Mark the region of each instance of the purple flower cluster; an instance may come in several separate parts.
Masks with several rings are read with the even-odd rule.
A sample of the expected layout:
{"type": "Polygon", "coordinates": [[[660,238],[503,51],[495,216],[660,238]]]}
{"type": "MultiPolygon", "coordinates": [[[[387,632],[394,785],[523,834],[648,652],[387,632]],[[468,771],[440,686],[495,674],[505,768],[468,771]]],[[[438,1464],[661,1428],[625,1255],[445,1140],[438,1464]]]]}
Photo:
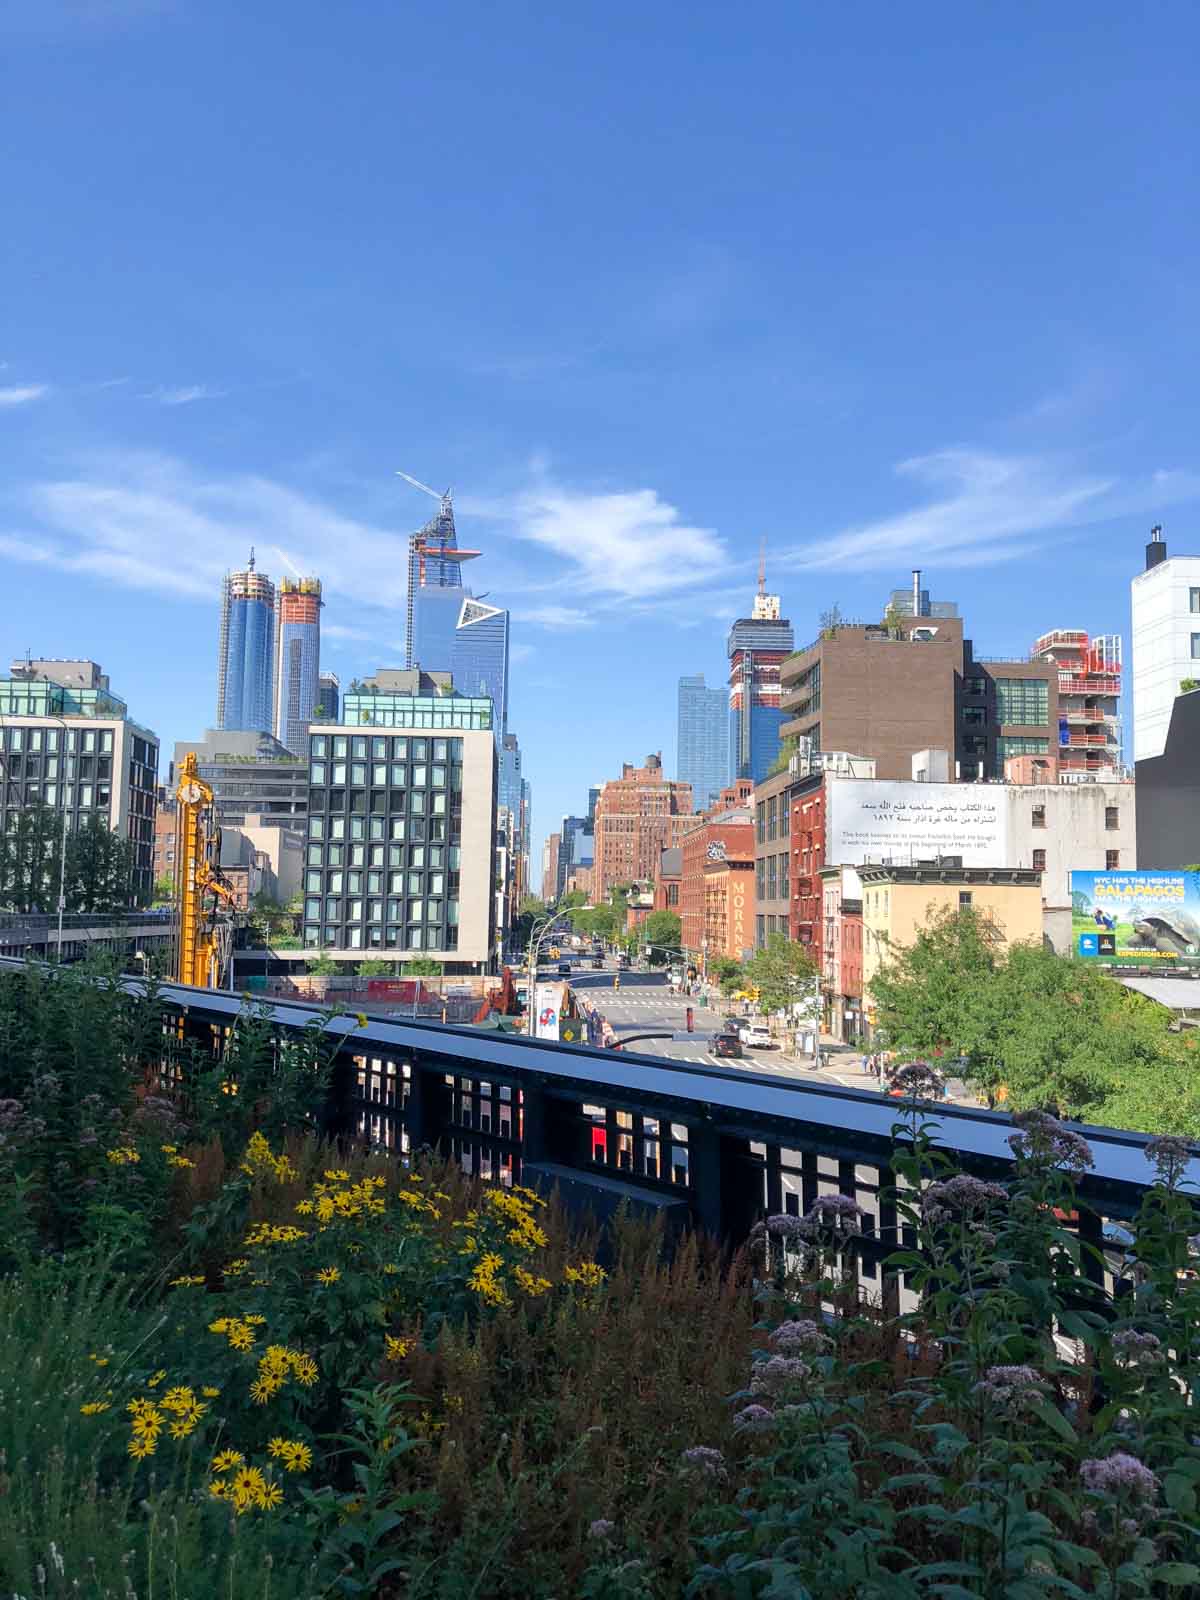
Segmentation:
{"type": "Polygon", "coordinates": [[[972,1392],[988,1402],[990,1407],[1004,1415],[1013,1416],[1035,1404],[1047,1390],[1040,1373],[1027,1365],[998,1365],[987,1368],[984,1378],[973,1386],[972,1392]]]}
{"type": "Polygon", "coordinates": [[[989,1207],[1007,1200],[1007,1191],[1001,1184],[983,1181],[966,1174],[959,1174],[949,1179],[929,1184],[922,1194],[922,1210],[926,1220],[934,1224],[954,1219],[965,1220],[986,1213],[989,1207]]]}
{"type": "Polygon", "coordinates": [[[1156,1335],[1125,1328],[1113,1334],[1111,1344],[1119,1362],[1130,1367],[1142,1367],[1154,1365],[1162,1360],[1161,1343],[1156,1335]]]}
{"type": "Polygon", "coordinates": [[[832,1236],[836,1239],[847,1238],[861,1234],[864,1214],[860,1206],[849,1196],[841,1194],[819,1195],[810,1208],[804,1220],[815,1233],[832,1236]]]}
{"type": "Polygon", "coordinates": [[[924,1061],[916,1061],[899,1067],[892,1075],[891,1082],[892,1089],[898,1089],[904,1096],[914,1098],[926,1098],[940,1096],[943,1086],[942,1076],[932,1065],[924,1061]]]}
{"type": "Polygon", "coordinates": [[[605,1540],[611,1537],[615,1530],[615,1525],[611,1520],[600,1518],[592,1521],[588,1530],[588,1537],[597,1540],[605,1540]]]}
{"type": "Polygon", "coordinates": [[[773,1349],[785,1355],[795,1355],[801,1352],[823,1353],[833,1348],[833,1341],[820,1325],[809,1319],[785,1321],[770,1333],[769,1341],[773,1349]]]}
{"type": "Polygon", "coordinates": [[[1156,1499],[1159,1487],[1158,1477],[1134,1457],[1124,1452],[1116,1452],[1108,1457],[1084,1461],[1080,1468],[1080,1476],[1085,1488],[1094,1492],[1127,1499],[1135,1503],[1151,1503],[1156,1499]]]}
{"type": "Polygon", "coordinates": [[[1090,1146],[1083,1137],[1066,1128],[1055,1117],[1040,1111],[1027,1111],[1015,1115],[1013,1121],[1020,1131],[1010,1136],[1008,1141],[1017,1158],[1056,1167],[1079,1177],[1093,1165],[1093,1155],[1090,1146]]]}
{"type": "Polygon", "coordinates": [[[797,1358],[780,1355],[774,1355],[756,1364],[751,1377],[750,1388],[752,1393],[777,1398],[790,1387],[802,1382],[810,1376],[812,1369],[806,1362],[797,1358]]]}
{"type": "Polygon", "coordinates": [[[1161,1135],[1148,1142],[1144,1152],[1145,1158],[1155,1166],[1158,1180],[1169,1188],[1174,1188],[1187,1170],[1188,1165],[1197,1153],[1188,1140],[1174,1135],[1161,1135]]]}
{"type": "Polygon", "coordinates": [[[680,1460],[683,1467],[697,1472],[704,1476],[718,1478],[726,1476],[725,1460],[721,1451],[712,1447],[697,1446],[682,1450],[680,1460]]]}
{"type": "Polygon", "coordinates": [[[773,1428],[775,1421],[773,1413],[763,1405],[751,1403],[736,1414],[733,1420],[734,1428],[741,1432],[765,1432],[773,1428]]]}

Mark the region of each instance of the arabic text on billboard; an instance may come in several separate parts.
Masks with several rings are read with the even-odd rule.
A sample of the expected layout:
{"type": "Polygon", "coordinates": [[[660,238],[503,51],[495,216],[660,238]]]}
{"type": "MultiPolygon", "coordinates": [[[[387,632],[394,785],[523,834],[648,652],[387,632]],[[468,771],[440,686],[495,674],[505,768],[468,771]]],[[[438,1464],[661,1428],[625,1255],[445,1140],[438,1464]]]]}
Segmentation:
{"type": "Polygon", "coordinates": [[[1073,950],[1079,958],[1119,963],[1168,966],[1200,964],[1200,872],[1124,872],[1071,871],[1073,950]]]}
{"type": "Polygon", "coordinates": [[[834,863],[859,865],[869,861],[889,860],[903,864],[944,854],[961,855],[964,866],[996,866],[1008,864],[1007,820],[1002,793],[979,786],[919,783],[901,780],[872,782],[832,779],[829,783],[831,817],[826,859],[834,863]]]}

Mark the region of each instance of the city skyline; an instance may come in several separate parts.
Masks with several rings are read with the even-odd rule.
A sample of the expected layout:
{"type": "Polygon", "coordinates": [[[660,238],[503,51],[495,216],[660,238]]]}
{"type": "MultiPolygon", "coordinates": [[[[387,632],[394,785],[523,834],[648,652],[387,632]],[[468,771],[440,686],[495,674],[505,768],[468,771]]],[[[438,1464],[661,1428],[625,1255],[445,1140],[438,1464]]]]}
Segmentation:
{"type": "Polygon", "coordinates": [[[535,843],[637,750],[672,749],[678,676],[724,681],[724,637],[751,593],[760,539],[767,537],[773,584],[802,644],[830,608],[872,621],[918,565],[932,594],[957,597],[980,655],[1022,655],[1041,630],[1065,625],[1130,640],[1129,589],[1150,525],[1161,522],[1173,553],[1196,554],[1200,471],[1190,420],[1195,362],[1190,263],[1200,222],[1176,197],[1189,181],[1195,117],[1189,85],[1162,63],[1191,60],[1200,36],[1195,8],[1167,3],[1151,31],[1134,15],[1028,13],[1019,27],[955,8],[871,16],[866,47],[855,19],[773,5],[731,41],[726,12],[581,8],[547,28],[468,6],[467,16],[370,14],[352,30],[310,0],[297,0],[285,35],[217,0],[210,6],[45,6],[46,28],[5,33],[14,126],[45,125],[35,161],[9,158],[7,225],[18,246],[0,261],[7,327],[0,358],[0,526],[8,652],[100,658],[168,748],[213,721],[214,595],[253,543],[272,574],[321,574],[323,666],[343,679],[404,658],[407,539],[432,510],[395,469],[454,488],[459,539],[485,552],[471,586],[511,610],[510,708],[535,800],[535,843]],[[395,92],[396,59],[427,62],[424,95],[395,92]],[[457,106],[457,137],[442,138],[426,114],[430,97],[457,106]],[[114,119],[108,86],[119,69],[128,90],[114,119]]]}

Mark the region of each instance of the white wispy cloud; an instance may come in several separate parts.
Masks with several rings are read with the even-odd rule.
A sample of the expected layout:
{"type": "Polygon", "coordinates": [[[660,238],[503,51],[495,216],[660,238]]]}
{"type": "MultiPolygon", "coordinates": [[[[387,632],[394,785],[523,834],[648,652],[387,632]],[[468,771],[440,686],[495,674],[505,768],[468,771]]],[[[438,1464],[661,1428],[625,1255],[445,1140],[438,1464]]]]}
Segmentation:
{"type": "Polygon", "coordinates": [[[34,402],[42,398],[49,392],[50,386],[46,384],[0,386],[0,408],[14,408],[34,402]]]}
{"type": "Polygon", "coordinates": [[[510,645],[509,658],[511,664],[515,665],[534,658],[537,652],[534,646],[526,642],[518,642],[510,645]]]}
{"type": "Polygon", "coordinates": [[[368,641],[372,636],[369,631],[358,627],[329,622],[322,620],[321,625],[321,632],[323,637],[342,640],[355,641],[368,641]]]}
{"type": "Polygon", "coordinates": [[[1194,497],[1200,492],[1200,478],[1188,471],[1162,471],[1138,481],[1087,471],[1057,457],[1011,456],[966,448],[952,448],[899,463],[896,472],[929,493],[916,507],[842,529],[784,552],[777,558],[784,566],[814,569],[845,567],[888,569],[937,561],[940,566],[980,566],[1012,559],[1029,551],[1033,537],[1119,517],[1135,511],[1194,497]]]}
{"type": "Polygon", "coordinates": [[[552,604],[529,606],[518,604],[511,609],[515,620],[551,629],[567,630],[594,626],[596,619],[579,607],[552,604]]]}
{"type": "Polygon", "coordinates": [[[161,386],[147,393],[143,398],[168,407],[178,407],[201,401],[224,398],[228,391],[201,384],[180,386],[161,386]]]}
{"type": "Polygon", "coordinates": [[[703,583],[728,564],[725,546],[714,530],[684,522],[678,509],[649,488],[599,494],[573,490],[546,480],[516,497],[507,510],[514,536],[549,551],[567,567],[572,592],[613,599],[647,598],[703,583]]]}
{"type": "Polygon", "coordinates": [[[36,483],[17,496],[19,526],[0,528],[8,543],[8,554],[20,560],[43,562],[128,587],[211,599],[223,571],[244,566],[251,546],[287,548],[300,569],[321,575],[328,593],[361,606],[381,609],[401,607],[405,592],[405,542],[391,531],[343,514],[319,500],[269,479],[252,475],[207,476],[195,472],[171,457],[141,454],[93,457],[75,476],[36,483]]]}

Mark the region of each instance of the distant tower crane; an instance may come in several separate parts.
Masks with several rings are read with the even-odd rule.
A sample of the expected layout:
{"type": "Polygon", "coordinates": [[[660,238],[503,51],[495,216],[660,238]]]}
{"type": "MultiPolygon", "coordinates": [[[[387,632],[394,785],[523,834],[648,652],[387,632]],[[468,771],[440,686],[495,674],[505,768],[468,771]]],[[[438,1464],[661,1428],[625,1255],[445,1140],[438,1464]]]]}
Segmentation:
{"type": "Polygon", "coordinates": [[[455,537],[453,519],[452,495],[449,488],[441,494],[400,469],[395,473],[414,487],[440,502],[440,516],[409,537],[406,645],[406,668],[418,666],[413,653],[415,602],[416,591],[426,586],[427,559],[439,559],[444,562],[462,563],[480,556],[480,551],[459,548],[456,543],[447,543],[447,529],[451,538],[455,537]]]}
{"type": "Polygon", "coordinates": [[[176,797],[175,886],[174,899],[177,932],[175,954],[175,978],[180,983],[202,988],[218,988],[229,964],[232,941],[232,911],[235,900],[233,891],[219,871],[220,831],[215,825],[214,794],[211,786],[200,777],[196,753],[189,750],[183,761],[176,797]]]}

